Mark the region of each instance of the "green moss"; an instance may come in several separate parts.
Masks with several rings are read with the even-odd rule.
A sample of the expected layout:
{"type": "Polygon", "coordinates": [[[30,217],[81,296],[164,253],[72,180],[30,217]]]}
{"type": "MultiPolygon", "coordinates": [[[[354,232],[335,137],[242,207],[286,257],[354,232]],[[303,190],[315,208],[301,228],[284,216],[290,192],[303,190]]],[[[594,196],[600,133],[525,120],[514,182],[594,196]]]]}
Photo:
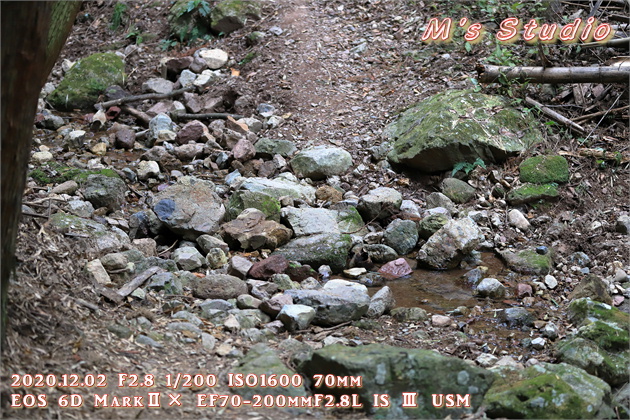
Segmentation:
{"type": "Polygon", "coordinates": [[[569,321],[576,326],[582,326],[595,321],[599,320],[615,324],[621,328],[627,327],[630,323],[630,315],[616,308],[604,303],[594,301],[589,298],[574,299],[570,304],[568,310],[569,321]]]}
{"type": "Polygon", "coordinates": [[[341,232],[356,232],[362,229],[364,225],[363,219],[355,207],[349,207],[345,209],[338,212],[337,221],[338,225],[341,232]]]}
{"type": "Polygon", "coordinates": [[[569,170],[568,163],[563,156],[554,156],[541,155],[524,160],[519,167],[520,173],[520,180],[523,182],[528,182],[536,184],[557,183],[566,183],[569,178],[569,170]]]}
{"type": "Polygon", "coordinates": [[[280,214],[281,206],[279,200],[265,193],[248,191],[236,191],[230,198],[227,208],[227,213],[226,213],[228,220],[234,220],[241,212],[247,208],[254,208],[262,211],[265,215],[267,220],[280,221],[280,214]]]}
{"type": "Polygon", "coordinates": [[[89,175],[102,175],[115,178],[119,178],[119,175],[113,169],[87,170],[55,164],[51,164],[49,165],[44,165],[31,171],[28,176],[32,177],[39,185],[57,184],[65,182],[69,180],[73,180],[80,184],[86,181],[89,175]]]}
{"type": "Polygon", "coordinates": [[[512,190],[508,193],[507,199],[510,204],[516,205],[534,202],[540,200],[549,200],[557,198],[559,195],[557,186],[552,184],[537,185],[533,184],[526,184],[522,186],[512,190]]]}
{"type": "Polygon", "coordinates": [[[108,87],[112,85],[124,85],[124,61],[114,53],[97,53],[83,59],[74,65],[66,75],[55,91],[47,98],[54,107],[61,110],[84,109],[91,109],[98,100],[99,95],[108,87]]]}
{"type": "Polygon", "coordinates": [[[630,342],[629,334],[627,328],[621,328],[617,323],[608,323],[597,319],[595,322],[580,328],[577,335],[583,338],[592,340],[601,348],[605,350],[611,350],[615,351],[627,349],[630,342]]]}

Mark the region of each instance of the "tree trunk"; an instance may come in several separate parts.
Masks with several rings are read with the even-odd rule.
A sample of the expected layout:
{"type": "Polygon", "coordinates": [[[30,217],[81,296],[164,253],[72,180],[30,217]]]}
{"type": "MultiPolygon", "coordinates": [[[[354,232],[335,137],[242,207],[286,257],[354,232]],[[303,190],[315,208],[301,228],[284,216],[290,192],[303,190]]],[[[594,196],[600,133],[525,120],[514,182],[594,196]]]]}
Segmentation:
{"type": "Polygon", "coordinates": [[[0,239],[2,243],[1,260],[1,322],[0,335],[3,342],[6,334],[8,285],[15,265],[14,253],[23,192],[25,184],[35,114],[39,94],[65,42],[81,4],[75,1],[36,2],[2,1],[0,5],[1,9],[1,120],[0,239]]]}
{"type": "Polygon", "coordinates": [[[556,67],[546,68],[542,67],[502,66],[484,65],[478,64],[476,68],[479,78],[479,82],[484,83],[491,83],[500,81],[503,78],[508,81],[528,82],[553,84],[568,83],[624,83],[628,84],[630,81],[630,66],[623,66],[619,65],[604,67],[556,67]]]}

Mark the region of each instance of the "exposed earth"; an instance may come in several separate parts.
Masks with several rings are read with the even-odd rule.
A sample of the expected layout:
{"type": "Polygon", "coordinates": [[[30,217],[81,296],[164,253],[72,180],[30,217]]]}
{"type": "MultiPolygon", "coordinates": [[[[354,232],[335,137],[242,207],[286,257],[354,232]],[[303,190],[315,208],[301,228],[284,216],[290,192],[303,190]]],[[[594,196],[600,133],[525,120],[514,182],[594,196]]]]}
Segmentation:
{"type": "MultiPolygon", "coordinates": [[[[294,141],[299,151],[317,145],[342,147],[352,155],[352,167],[337,179],[338,187],[359,197],[378,187],[392,187],[424,211],[428,195],[439,190],[440,184],[452,171],[428,174],[391,166],[376,153],[385,140],[383,129],[408,107],[448,89],[479,89],[484,93],[507,95],[519,109],[526,107],[522,98],[531,97],[572,118],[628,105],[628,85],[559,85],[525,84],[480,86],[474,82],[476,62],[539,64],[538,50],[520,44],[499,49],[491,41],[466,49],[461,42],[425,45],[419,40],[430,17],[470,15],[494,29],[506,11],[493,2],[407,1],[289,0],[263,2],[262,20],[248,22],[246,27],[203,43],[172,43],[167,50],[169,2],[128,2],[120,28],[111,29],[116,2],[86,2],[49,81],[57,85],[63,76],[62,60],[76,61],[98,52],[125,51],[126,92],[140,95],[144,81],[161,75],[158,63],[162,57],[187,57],[202,47],[225,50],[231,59],[221,71],[227,76],[207,90],[224,101],[221,111],[256,117],[259,104],[272,104],[283,122],[277,127],[266,127],[257,136],[294,141]],[[252,45],[247,35],[260,30],[266,36],[252,45]]],[[[616,277],[614,305],[629,313],[630,236],[616,230],[618,218],[630,214],[630,179],[628,109],[612,115],[583,120],[586,134],[575,134],[538,113],[534,114],[546,140],[501,164],[488,163],[457,175],[475,187],[475,197],[460,209],[497,211],[504,218],[501,226],[491,226],[491,240],[505,248],[546,247],[554,249],[554,266],[549,274],[559,283],[552,288],[521,291],[521,285],[541,283],[545,276],[513,273],[491,248],[482,250],[477,261],[468,260],[455,270],[439,271],[417,268],[418,246],[405,257],[415,271],[410,277],[385,282],[394,292],[398,307],[421,307],[429,313],[428,321],[405,321],[386,314],[367,324],[346,322],[332,327],[313,326],[294,332],[279,332],[266,341],[290,368],[293,361],[288,337],[320,349],[328,336],[344,340],[351,346],[379,343],[412,349],[428,349],[474,362],[482,353],[510,359],[525,366],[540,362],[557,362],[553,343],[576,331],[565,315],[572,291],[591,273],[608,280],[616,277]],[[543,154],[562,154],[569,163],[570,177],[556,201],[510,206],[491,194],[497,178],[513,184],[519,177],[519,166],[526,158],[543,154]],[[503,299],[479,298],[463,275],[478,265],[489,268],[484,277],[500,279],[509,292],[503,299]],[[523,306],[534,312],[537,322],[533,328],[512,327],[501,321],[502,309],[523,306]],[[557,336],[541,348],[530,345],[548,322],[557,326],[557,336]],[[506,221],[511,208],[518,208],[532,225],[529,230],[517,230],[506,221]],[[618,162],[579,154],[584,148],[620,153],[618,162]],[[442,327],[430,315],[450,315],[452,320],[442,327]],[[459,315],[453,311],[464,305],[470,311],[459,315]]],[[[81,238],[51,229],[47,219],[66,204],[47,198],[55,184],[45,185],[31,177],[24,198],[41,216],[23,216],[19,235],[17,280],[11,284],[7,345],[2,354],[2,406],[4,418],[177,418],[362,418],[366,414],[348,409],[196,408],[192,400],[199,391],[230,394],[225,379],[254,344],[246,337],[204,319],[202,330],[216,338],[217,349],[207,350],[200,341],[175,338],[158,348],[114,335],[108,327],[143,317],[152,322],[152,329],[163,334],[172,320],[166,304],[173,300],[196,309],[202,300],[184,290],[181,295],[148,294],[144,300],[130,297],[115,304],[98,293],[84,272],[85,263],[95,258],[80,248],[81,238]],[[54,404],[39,409],[10,409],[11,373],[106,374],[112,377],[121,372],[164,376],[179,373],[217,374],[218,387],[181,389],[183,406],[136,409],[61,408],[54,404]]],[[[75,155],[62,150],[57,132],[35,127],[33,153],[48,145],[59,164],[97,158],[111,169],[133,168],[146,150],[109,149],[103,157],[85,150],[75,155]]],[[[567,45],[547,48],[546,57],[554,66],[602,64],[619,53],[619,49],[601,48],[578,50],[567,45]]],[[[158,194],[172,179],[167,175],[158,181],[136,182],[118,214],[124,219],[149,206],[151,194],[158,194]]],[[[90,111],[58,113],[71,128],[86,130],[93,140],[106,135],[112,121],[99,128],[88,122],[90,111]]],[[[209,168],[200,163],[189,174],[221,184],[235,168],[245,175],[252,167],[209,168]]],[[[407,218],[400,212],[383,221],[364,220],[371,231],[382,231],[392,220],[407,218]]],[[[230,256],[239,255],[255,261],[268,256],[269,252],[230,249],[230,256]]],[[[123,111],[114,121],[143,130],[139,121],[123,111]]],[[[134,395],[134,389],[116,387],[111,379],[103,393],[134,395]]],[[[158,253],[170,257],[176,243],[158,243],[158,253]]],[[[145,113],[159,100],[149,100],[133,105],[145,113]]],[[[46,390],[52,400],[66,392],[61,388],[46,390]]],[[[88,395],[92,390],[80,388],[72,392],[88,395]]],[[[315,188],[326,184],[326,179],[313,181],[315,188]]],[[[575,8],[562,11],[564,16],[576,12],[575,8]]],[[[174,392],[160,385],[156,391],[174,392]]],[[[481,418],[486,414],[481,410],[472,417],[481,418]]],[[[382,285],[369,288],[373,295],[382,285]]]]}

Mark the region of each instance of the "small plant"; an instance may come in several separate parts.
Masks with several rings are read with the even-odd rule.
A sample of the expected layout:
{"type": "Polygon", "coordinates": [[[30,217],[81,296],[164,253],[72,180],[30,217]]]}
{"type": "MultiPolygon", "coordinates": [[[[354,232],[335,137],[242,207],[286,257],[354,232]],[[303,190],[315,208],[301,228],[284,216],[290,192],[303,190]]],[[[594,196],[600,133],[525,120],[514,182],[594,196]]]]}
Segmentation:
{"type": "Polygon", "coordinates": [[[471,162],[459,162],[454,165],[451,176],[454,176],[457,172],[462,171],[467,175],[478,166],[485,169],[486,167],[485,162],[481,158],[477,158],[474,162],[470,163],[471,162]]]}
{"type": "Polygon", "coordinates": [[[111,30],[116,31],[120,27],[124,20],[124,15],[127,9],[127,5],[119,1],[114,7],[114,11],[112,17],[110,28],[111,30]]]}
{"type": "Polygon", "coordinates": [[[125,38],[135,40],[136,45],[137,45],[141,44],[144,40],[143,36],[141,32],[138,28],[134,26],[126,35],[125,38]]]}
{"type": "Polygon", "coordinates": [[[191,42],[201,38],[205,39],[207,32],[206,26],[203,22],[208,20],[211,12],[210,4],[205,0],[191,0],[182,7],[178,7],[173,16],[173,21],[177,23],[173,29],[173,35],[177,36],[180,42],[191,42]]]}
{"type": "Polygon", "coordinates": [[[178,43],[176,40],[166,39],[162,39],[159,44],[162,51],[166,51],[178,45],[178,43]]]}
{"type": "Polygon", "coordinates": [[[247,54],[246,55],[242,60],[237,63],[240,65],[244,65],[252,61],[257,55],[257,53],[252,51],[247,54]]]}

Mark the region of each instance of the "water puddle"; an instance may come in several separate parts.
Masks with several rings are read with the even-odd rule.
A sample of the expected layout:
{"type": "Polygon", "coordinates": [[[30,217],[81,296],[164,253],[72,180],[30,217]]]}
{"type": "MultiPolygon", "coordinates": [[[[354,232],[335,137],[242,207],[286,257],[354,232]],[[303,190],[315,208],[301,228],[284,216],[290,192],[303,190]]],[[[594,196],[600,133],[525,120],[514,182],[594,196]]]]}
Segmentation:
{"type": "MultiPolygon", "coordinates": [[[[478,299],[473,296],[473,287],[464,276],[469,270],[465,269],[459,269],[444,271],[435,271],[423,269],[415,269],[411,276],[386,282],[392,291],[396,300],[396,307],[420,307],[432,313],[443,314],[460,306],[471,308],[484,302],[486,299],[478,299]]],[[[482,277],[490,277],[501,278],[507,271],[502,261],[492,253],[488,252],[481,255],[482,265],[489,269],[482,277]]],[[[381,287],[368,288],[371,295],[377,292],[381,287]]]]}

